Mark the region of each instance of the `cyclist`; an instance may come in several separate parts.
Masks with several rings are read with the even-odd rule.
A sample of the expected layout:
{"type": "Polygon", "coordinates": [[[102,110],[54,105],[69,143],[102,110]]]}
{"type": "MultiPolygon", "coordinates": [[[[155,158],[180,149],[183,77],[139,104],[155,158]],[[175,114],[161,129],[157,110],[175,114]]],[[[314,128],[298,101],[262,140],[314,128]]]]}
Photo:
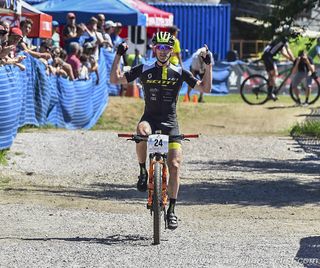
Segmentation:
{"type": "MultiPolygon", "coordinates": [[[[126,43],[120,43],[112,66],[110,78],[111,83],[128,83],[139,78],[144,89],[145,103],[144,112],[137,126],[137,133],[143,135],[153,134],[155,130],[161,130],[162,134],[175,135],[179,135],[179,129],[176,112],[176,104],[178,99],[179,91],[184,81],[193,88],[201,92],[210,92],[211,88],[212,74],[212,65],[207,46],[205,44],[205,51],[203,55],[206,66],[206,72],[201,81],[197,80],[190,72],[174,65],[168,62],[173,52],[174,38],[169,32],[157,32],[153,37],[152,41],[153,45],[153,50],[156,56],[156,62],[150,65],[142,64],[134,67],[128,72],[122,73],[119,66],[120,58],[126,51],[128,47],[126,43]]],[[[175,140],[169,140],[169,147],[168,159],[169,177],[168,194],[170,200],[167,215],[168,229],[177,229],[177,218],[175,214],[175,205],[178,194],[179,184],[180,166],[182,158],[181,141],[175,140]]],[[[136,144],[136,150],[140,168],[140,174],[138,178],[137,187],[139,191],[147,191],[147,186],[148,176],[146,168],[147,147],[146,142],[141,142],[136,144]]]]}
{"type": "Polygon", "coordinates": [[[293,66],[292,74],[294,74],[292,81],[292,89],[297,98],[298,102],[298,104],[301,104],[300,96],[298,88],[297,88],[300,83],[304,80],[306,80],[307,86],[307,88],[305,94],[306,98],[304,103],[303,104],[304,106],[308,105],[308,100],[311,90],[311,85],[312,81],[311,76],[315,71],[315,66],[314,66],[312,58],[307,56],[306,51],[303,50],[299,51],[298,56],[294,63],[294,68],[293,66]]]}
{"type": "Polygon", "coordinates": [[[277,100],[277,98],[273,92],[273,91],[275,87],[275,80],[278,75],[278,70],[273,58],[275,56],[280,52],[284,57],[293,62],[294,61],[294,57],[292,52],[289,47],[288,40],[290,36],[294,35],[294,32],[290,29],[285,29],[281,35],[279,36],[265,47],[262,57],[262,59],[265,65],[265,67],[268,73],[269,82],[268,89],[268,95],[270,99],[277,100]]]}

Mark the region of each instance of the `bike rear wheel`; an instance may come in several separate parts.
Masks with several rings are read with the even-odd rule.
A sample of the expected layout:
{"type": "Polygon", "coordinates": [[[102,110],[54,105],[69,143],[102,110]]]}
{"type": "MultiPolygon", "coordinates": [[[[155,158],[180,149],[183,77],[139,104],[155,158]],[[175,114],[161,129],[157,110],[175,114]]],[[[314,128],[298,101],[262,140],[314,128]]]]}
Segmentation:
{"type": "MultiPolygon", "coordinates": [[[[307,104],[312,104],[314,103],[319,99],[320,95],[320,84],[316,77],[312,77],[312,80],[310,86],[310,92],[307,104]]],[[[299,92],[300,101],[303,103],[307,102],[306,101],[307,91],[308,88],[306,83],[306,79],[305,79],[298,85],[297,89],[299,92]]],[[[300,104],[298,98],[294,92],[293,91],[292,85],[290,85],[290,95],[294,102],[298,104],[300,104]]]]}
{"type": "Polygon", "coordinates": [[[153,203],[153,225],[154,239],[154,243],[155,245],[160,244],[160,240],[161,222],[161,218],[162,198],[162,184],[161,169],[161,165],[159,162],[155,162],[154,171],[154,182],[153,203]]]}
{"type": "Polygon", "coordinates": [[[240,89],[240,93],[243,100],[247,103],[251,105],[261,105],[267,102],[268,100],[268,80],[263,76],[258,74],[254,74],[245,79],[241,85],[240,89]]]}

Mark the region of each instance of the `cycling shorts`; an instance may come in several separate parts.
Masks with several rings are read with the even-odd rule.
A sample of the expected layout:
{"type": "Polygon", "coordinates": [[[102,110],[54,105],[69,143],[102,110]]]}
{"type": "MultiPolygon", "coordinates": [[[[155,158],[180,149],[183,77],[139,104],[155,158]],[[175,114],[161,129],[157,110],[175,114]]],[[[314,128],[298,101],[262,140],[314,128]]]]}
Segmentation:
{"type": "Polygon", "coordinates": [[[274,61],[272,55],[271,55],[267,53],[265,53],[264,55],[263,53],[262,59],[266,68],[266,69],[268,72],[276,69],[274,61]]]}
{"type": "MultiPolygon", "coordinates": [[[[139,122],[145,121],[148,122],[151,128],[152,133],[155,133],[155,131],[161,130],[161,134],[170,135],[180,135],[178,122],[176,122],[174,126],[168,126],[164,123],[163,122],[159,122],[153,119],[149,116],[145,114],[141,117],[141,118],[139,122]]],[[[179,149],[181,146],[181,140],[176,138],[170,138],[169,136],[169,149],[179,149]]]]}

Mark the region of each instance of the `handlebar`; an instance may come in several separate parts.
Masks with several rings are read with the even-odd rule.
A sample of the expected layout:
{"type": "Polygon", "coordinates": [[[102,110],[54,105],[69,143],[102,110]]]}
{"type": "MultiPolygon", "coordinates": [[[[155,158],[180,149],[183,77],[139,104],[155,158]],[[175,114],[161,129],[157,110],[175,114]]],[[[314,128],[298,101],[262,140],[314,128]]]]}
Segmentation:
{"type": "MultiPolygon", "coordinates": [[[[128,138],[128,140],[138,141],[147,141],[148,137],[148,135],[143,135],[128,133],[122,133],[118,134],[118,137],[123,138],[128,138]]],[[[171,139],[174,139],[183,140],[187,140],[191,138],[199,138],[199,134],[181,134],[179,135],[169,135],[169,141],[171,137],[171,139]]]]}

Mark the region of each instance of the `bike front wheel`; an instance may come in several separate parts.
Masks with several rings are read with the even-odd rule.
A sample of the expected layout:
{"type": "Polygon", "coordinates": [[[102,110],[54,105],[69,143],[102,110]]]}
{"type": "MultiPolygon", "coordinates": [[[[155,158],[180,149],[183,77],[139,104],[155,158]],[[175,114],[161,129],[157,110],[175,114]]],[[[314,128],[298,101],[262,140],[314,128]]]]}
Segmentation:
{"type": "Polygon", "coordinates": [[[243,100],[247,103],[251,105],[261,105],[267,102],[268,100],[268,80],[263,76],[258,74],[254,74],[245,79],[241,85],[240,90],[240,94],[243,100]]]}
{"type": "Polygon", "coordinates": [[[302,103],[311,104],[315,103],[319,98],[320,96],[320,86],[319,82],[316,77],[311,76],[313,77],[307,78],[311,81],[307,81],[307,79],[305,79],[298,85],[296,90],[298,91],[299,95],[299,100],[298,97],[291,86],[293,85],[290,85],[290,95],[294,102],[298,104],[302,103]],[[300,102],[299,101],[300,98],[300,102]]]}
{"type": "Polygon", "coordinates": [[[161,218],[162,198],[162,182],[161,169],[161,165],[159,162],[155,162],[154,171],[154,182],[153,203],[153,225],[154,243],[155,245],[160,244],[160,240],[161,222],[161,218]]]}

